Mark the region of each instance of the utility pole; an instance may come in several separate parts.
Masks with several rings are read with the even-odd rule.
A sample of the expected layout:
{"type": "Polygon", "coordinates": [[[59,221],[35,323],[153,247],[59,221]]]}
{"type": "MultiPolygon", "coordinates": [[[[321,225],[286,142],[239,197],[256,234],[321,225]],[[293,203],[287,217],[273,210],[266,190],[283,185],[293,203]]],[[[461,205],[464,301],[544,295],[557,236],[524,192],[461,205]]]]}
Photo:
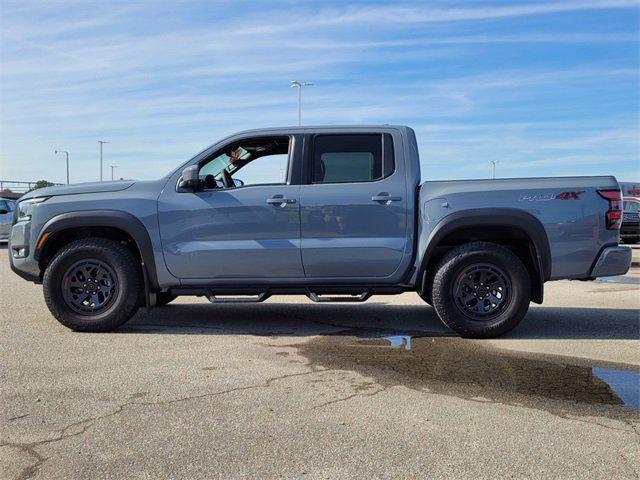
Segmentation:
{"type": "Polygon", "coordinates": [[[291,88],[297,88],[298,90],[297,100],[298,114],[298,125],[301,126],[302,124],[302,114],[301,107],[302,97],[301,99],[302,88],[307,86],[311,86],[314,84],[310,82],[300,82],[295,80],[290,83],[291,88]]]}
{"type": "Polygon", "coordinates": [[[492,179],[494,179],[495,181],[496,175],[496,163],[497,165],[498,161],[493,161],[493,160],[489,162],[492,164],[492,179]]]}
{"type": "Polygon", "coordinates": [[[114,169],[117,168],[117,165],[110,165],[111,171],[111,179],[113,182],[114,178],[114,169]]]}
{"type": "Polygon", "coordinates": [[[99,140],[98,142],[100,146],[100,180],[102,183],[103,179],[103,144],[108,143],[110,143],[111,142],[99,140]]]}
{"type": "Polygon", "coordinates": [[[68,184],[70,183],[69,178],[69,155],[68,151],[61,151],[55,150],[54,153],[56,154],[60,153],[64,153],[66,156],[66,183],[68,184]]]}

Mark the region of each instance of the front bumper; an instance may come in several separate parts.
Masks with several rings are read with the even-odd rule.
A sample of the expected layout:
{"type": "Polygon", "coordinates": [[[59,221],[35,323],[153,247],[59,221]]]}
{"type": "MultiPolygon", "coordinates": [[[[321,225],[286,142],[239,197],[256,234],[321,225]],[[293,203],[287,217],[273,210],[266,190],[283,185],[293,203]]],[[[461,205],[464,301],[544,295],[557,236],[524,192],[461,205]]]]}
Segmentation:
{"type": "Polygon", "coordinates": [[[8,247],[8,253],[11,269],[22,278],[33,282],[40,283],[40,270],[38,262],[33,256],[33,252],[29,245],[30,233],[30,222],[18,222],[11,229],[8,247]],[[26,254],[22,256],[17,255],[21,249],[25,249],[26,254]]]}
{"type": "Polygon", "coordinates": [[[632,259],[632,251],[630,247],[622,246],[611,246],[602,250],[591,272],[591,277],[594,278],[599,277],[623,275],[627,273],[631,265],[632,259]]]}

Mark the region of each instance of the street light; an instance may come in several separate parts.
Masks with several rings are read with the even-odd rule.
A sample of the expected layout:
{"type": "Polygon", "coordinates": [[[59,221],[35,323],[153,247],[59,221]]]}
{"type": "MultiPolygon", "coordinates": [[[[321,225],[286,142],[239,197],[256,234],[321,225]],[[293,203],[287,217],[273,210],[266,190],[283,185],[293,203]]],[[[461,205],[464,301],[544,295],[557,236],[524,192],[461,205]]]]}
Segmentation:
{"type": "Polygon", "coordinates": [[[108,143],[110,143],[111,142],[99,140],[98,142],[100,145],[100,180],[102,183],[103,179],[103,144],[108,143]]]}
{"type": "Polygon", "coordinates": [[[307,86],[311,86],[314,84],[310,82],[300,82],[295,80],[290,83],[291,88],[297,88],[298,90],[297,102],[298,110],[298,125],[300,126],[302,125],[301,102],[301,96],[302,88],[307,86]]]}
{"type": "Polygon", "coordinates": [[[114,178],[114,169],[117,168],[117,165],[110,165],[111,171],[111,179],[113,182],[114,178]]]}
{"type": "Polygon", "coordinates": [[[55,150],[54,152],[55,154],[62,153],[66,154],[66,183],[69,184],[69,155],[68,151],[61,151],[55,150]]]}
{"type": "Polygon", "coordinates": [[[499,161],[493,161],[493,160],[489,162],[492,164],[492,179],[495,179],[495,173],[496,175],[495,167],[498,162],[499,161]]]}

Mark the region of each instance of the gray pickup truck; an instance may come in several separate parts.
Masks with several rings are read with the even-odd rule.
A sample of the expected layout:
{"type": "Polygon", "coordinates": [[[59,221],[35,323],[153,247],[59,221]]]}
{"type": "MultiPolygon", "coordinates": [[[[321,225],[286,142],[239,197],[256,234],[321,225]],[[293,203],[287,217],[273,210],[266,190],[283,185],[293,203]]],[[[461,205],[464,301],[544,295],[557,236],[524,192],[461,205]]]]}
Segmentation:
{"type": "Polygon", "coordinates": [[[544,282],[561,279],[591,280],[597,277],[626,274],[631,262],[631,249],[618,245],[621,219],[621,192],[614,176],[421,182],[420,164],[414,131],[406,126],[386,126],[273,128],[242,132],[215,143],[158,181],[125,181],[82,184],[40,189],[22,197],[16,209],[9,244],[10,267],[21,277],[43,285],[45,300],[52,314],[67,327],[79,331],[107,331],[122,325],[141,307],[163,306],[179,295],[205,296],[212,302],[260,302],[275,294],[305,294],[314,302],[364,301],[372,295],[416,291],[447,326],[466,337],[493,337],[511,330],[525,315],[531,302],[542,303],[544,282]]]}

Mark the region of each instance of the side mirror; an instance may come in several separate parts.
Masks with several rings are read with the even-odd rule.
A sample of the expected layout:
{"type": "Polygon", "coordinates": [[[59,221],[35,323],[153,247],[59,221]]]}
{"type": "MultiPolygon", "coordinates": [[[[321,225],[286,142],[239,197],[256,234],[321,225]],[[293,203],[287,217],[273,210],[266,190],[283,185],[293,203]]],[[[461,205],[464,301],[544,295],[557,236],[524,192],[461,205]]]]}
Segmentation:
{"type": "Polygon", "coordinates": [[[200,184],[199,173],[199,169],[198,165],[193,165],[185,168],[182,172],[182,178],[179,184],[179,188],[184,190],[195,191],[199,190],[200,184]]]}
{"type": "Polygon", "coordinates": [[[0,215],[4,215],[10,212],[7,211],[9,210],[4,209],[0,209],[0,215]]]}
{"type": "Polygon", "coordinates": [[[236,178],[233,178],[234,186],[237,187],[241,187],[245,185],[244,181],[241,180],[236,178]]]}

